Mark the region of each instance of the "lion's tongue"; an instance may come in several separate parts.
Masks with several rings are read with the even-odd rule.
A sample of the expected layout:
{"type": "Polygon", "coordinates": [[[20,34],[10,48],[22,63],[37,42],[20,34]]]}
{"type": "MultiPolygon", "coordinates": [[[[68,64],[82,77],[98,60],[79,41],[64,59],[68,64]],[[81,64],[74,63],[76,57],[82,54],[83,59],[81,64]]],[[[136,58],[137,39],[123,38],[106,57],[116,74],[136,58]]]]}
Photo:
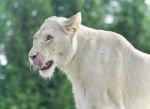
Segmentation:
{"type": "Polygon", "coordinates": [[[38,67],[38,68],[42,68],[44,65],[43,56],[41,54],[37,54],[36,58],[34,60],[34,65],[38,67]]]}

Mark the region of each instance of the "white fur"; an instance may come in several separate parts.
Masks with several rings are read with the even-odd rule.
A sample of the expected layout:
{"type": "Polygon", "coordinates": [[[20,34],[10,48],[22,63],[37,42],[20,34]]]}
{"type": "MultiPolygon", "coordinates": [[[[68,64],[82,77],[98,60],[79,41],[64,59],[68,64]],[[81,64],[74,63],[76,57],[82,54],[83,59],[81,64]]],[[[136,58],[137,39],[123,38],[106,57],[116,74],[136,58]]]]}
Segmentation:
{"type": "MultiPolygon", "coordinates": [[[[38,51],[42,53],[47,61],[48,57],[54,60],[55,64],[62,70],[63,70],[68,77],[72,84],[73,90],[74,95],[77,109],[150,109],[150,55],[139,51],[132,46],[127,40],[120,35],[116,33],[102,30],[98,30],[92,29],[82,25],[80,25],[81,15],[77,14],[68,21],[70,24],[66,26],[71,30],[66,30],[64,25],[67,19],[54,17],[53,20],[48,20],[43,24],[45,28],[43,30],[43,26],[37,33],[36,35],[41,41],[44,36],[39,34],[49,29],[49,32],[55,36],[57,40],[50,44],[54,46],[47,46],[49,47],[42,46],[42,51],[37,47],[40,41],[34,44],[30,52],[30,55],[35,53],[32,51],[38,51]],[[49,28],[46,26],[52,26],[49,28]],[[72,32],[71,29],[75,29],[72,32]]],[[[49,69],[46,73],[53,74],[54,66],[53,69],[49,69]]],[[[39,73],[43,76],[42,72],[39,73]]]]}

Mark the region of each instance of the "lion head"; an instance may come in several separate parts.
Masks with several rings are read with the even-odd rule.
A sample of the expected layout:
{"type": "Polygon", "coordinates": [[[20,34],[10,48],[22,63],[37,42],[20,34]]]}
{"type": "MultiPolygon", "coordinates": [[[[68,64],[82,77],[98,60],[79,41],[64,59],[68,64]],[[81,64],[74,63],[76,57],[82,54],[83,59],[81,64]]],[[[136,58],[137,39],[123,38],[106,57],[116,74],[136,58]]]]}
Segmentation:
{"type": "Polygon", "coordinates": [[[40,28],[35,34],[33,37],[33,45],[29,53],[29,60],[32,65],[38,69],[41,76],[45,78],[50,78],[52,75],[56,67],[60,67],[64,66],[69,63],[76,52],[77,48],[77,42],[76,38],[81,22],[81,16],[80,12],[76,14],[69,18],[59,17],[54,16],[47,19],[45,21],[40,28]]]}

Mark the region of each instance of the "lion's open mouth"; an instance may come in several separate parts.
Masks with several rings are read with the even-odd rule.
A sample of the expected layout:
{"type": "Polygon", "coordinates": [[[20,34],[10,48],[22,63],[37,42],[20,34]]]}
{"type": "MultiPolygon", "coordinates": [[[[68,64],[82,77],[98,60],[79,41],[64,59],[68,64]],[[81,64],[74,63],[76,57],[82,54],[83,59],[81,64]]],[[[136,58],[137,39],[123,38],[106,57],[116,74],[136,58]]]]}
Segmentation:
{"type": "Polygon", "coordinates": [[[41,70],[47,70],[48,69],[53,65],[54,61],[52,60],[51,60],[46,63],[45,64],[42,68],[39,69],[41,70]]]}

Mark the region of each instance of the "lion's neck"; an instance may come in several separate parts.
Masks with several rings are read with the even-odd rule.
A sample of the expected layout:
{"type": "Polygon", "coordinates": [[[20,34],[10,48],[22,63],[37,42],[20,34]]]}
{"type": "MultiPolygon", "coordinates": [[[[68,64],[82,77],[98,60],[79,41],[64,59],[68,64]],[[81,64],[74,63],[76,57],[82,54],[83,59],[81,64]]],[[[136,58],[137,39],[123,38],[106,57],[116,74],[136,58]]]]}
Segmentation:
{"type": "Polygon", "coordinates": [[[77,36],[77,48],[76,52],[73,56],[69,63],[62,68],[62,69],[71,81],[72,82],[78,82],[76,81],[81,82],[78,84],[82,84],[84,80],[85,83],[85,79],[87,74],[86,73],[88,72],[85,72],[85,69],[88,69],[84,67],[86,60],[87,62],[86,58],[89,51],[88,47],[89,49],[90,47],[88,46],[91,46],[90,43],[92,35],[94,35],[96,31],[96,30],[88,28],[89,27],[82,26],[81,27],[77,36]]]}

